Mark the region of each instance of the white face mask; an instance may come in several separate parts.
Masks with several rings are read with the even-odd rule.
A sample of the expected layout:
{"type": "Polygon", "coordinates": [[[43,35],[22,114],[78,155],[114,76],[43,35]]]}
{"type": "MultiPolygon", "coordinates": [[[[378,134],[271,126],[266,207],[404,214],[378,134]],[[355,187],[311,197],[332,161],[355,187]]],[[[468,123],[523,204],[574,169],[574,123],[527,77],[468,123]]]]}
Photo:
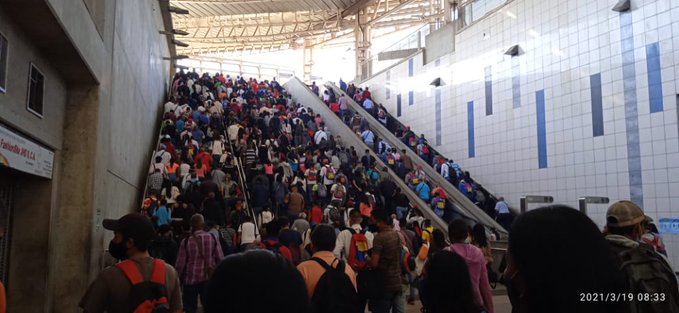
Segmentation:
{"type": "Polygon", "coordinates": [[[465,244],[470,244],[472,242],[471,237],[467,237],[465,240],[465,244]]]}

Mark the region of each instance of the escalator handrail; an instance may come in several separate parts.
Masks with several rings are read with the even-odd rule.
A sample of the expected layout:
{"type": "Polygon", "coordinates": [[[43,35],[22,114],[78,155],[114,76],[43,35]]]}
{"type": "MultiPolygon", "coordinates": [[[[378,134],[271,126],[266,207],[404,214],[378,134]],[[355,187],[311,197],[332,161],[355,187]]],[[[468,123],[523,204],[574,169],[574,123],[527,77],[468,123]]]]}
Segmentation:
{"type": "MultiPolygon", "coordinates": [[[[417,206],[426,219],[430,220],[435,228],[440,229],[447,235],[448,224],[436,215],[429,209],[429,204],[423,200],[399,178],[393,170],[386,165],[372,149],[372,147],[368,147],[361,139],[353,135],[354,144],[357,154],[361,155],[361,153],[367,149],[376,160],[377,167],[381,174],[385,174],[384,168],[388,169],[386,173],[390,178],[402,191],[409,199],[410,203],[417,206]]],[[[340,118],[328,108],[326,104],[311,91],[304,83],[300,81],[298,77],[294,77],[285,84],[288,91],[290,91],[289,84],[294,83],[304,87],[300,89],[309,93],[316,103],[305,103],[306,106],[311,107],[316,114],[320,114],[327,123],[328,118],[338,119],[340,118]]],[[[349,127],[340,120],[341,127],[345,128],[345,132],[354,133],[349,127]]],[[[345,142],[345,146],[351,146],[345,142]]],[[[340,133],[338,131],[334,133],[340,133]]]]}
{"type": "Polygon", "coordinates": [[[238,179],[241,186],[243,197],[243,202],[247,207],[246,211],[253,219],[253,224],[255,225],[255,229],[256,233],[259,233],[259,228],[254,211],[249,201],[250,197],[249,190],[247,184],[245,173],[241,163],[240,156],[236,156],[234,147],[229,137],[226,129],[231,125],[224,123],[226,127],[224,131],[224,137],[228,144],[232,157],[236,164],[236,170],[238,174],[238,179]]]}
{"type": "MultiPolygon", "coordinates": [[[[490,228],[494,228],[503,233],[508,233],[502,226],[484,212],[459,191],[456,187],[442,177],[426,162],[416,155],[411,158],[415,164],[421,166],[428,178],[446,190],[448,196],[448,200],[456,204],[459,210],[463,212],[463,215],[470,215],[474,217],[475,221],[483,224],[490,228]]],[[[407,146],[371,115],[361,108],[363,107],[347,96],[349,109],[354,112],[365,112],[365,114],[359,114],[368,121],[370,128],[376,135],[390,143],[391,146],[400,150],[413,151],[407,146]]],[[[333,84],[329,82],[324,87],[332,89],[337,97],[346,93],[333,84]]]]}

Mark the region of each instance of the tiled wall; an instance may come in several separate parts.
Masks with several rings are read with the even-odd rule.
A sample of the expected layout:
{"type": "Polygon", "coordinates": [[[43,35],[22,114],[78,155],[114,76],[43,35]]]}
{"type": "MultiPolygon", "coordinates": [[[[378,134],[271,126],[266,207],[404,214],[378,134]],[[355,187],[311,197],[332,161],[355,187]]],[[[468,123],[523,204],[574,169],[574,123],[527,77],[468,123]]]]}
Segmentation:
{"type": "MultiPolygon", "coordinates": [[[[520,196],[528,194],[552,195],[556,202],[576,207],[578,196],[607,196],[613,201],[630,198],[643,206],[646,213],[655,219],[679,216],[679,138],[677,105],[679,89],[679,0],[632,0],[632,11],[622,14],[611,10],[618,0],[571,0],[567,1],[513,0],[499,10],[459,33],[456,38],[456,52],[424,66],[420,54],[389,69],[390,98],[386,99],[384,72],[366,82],[378,102],[383,103],[390,112],[396,113],[396,100],[413,92],[413,105],[402,105],[401,120],[436,144],[437,124],[441,135],[440,146],[435,148],[457,161],[492,192],[506,197],[517,208],[520,196]],[[521,54],[512,58],[503,53],[515,43],[521,47],[521,54]],[[443,81],[439,90],[429,84],[438,76],[443,81]],[[436,109],[436,98],[441,100],[440,110],[436,109]]],[[[588,214],[601,227],[605,222],[606,205],[591,205],[588,214]]],[[[679,238],[665,236],[674,263],[679,265],[679,238]]]]}

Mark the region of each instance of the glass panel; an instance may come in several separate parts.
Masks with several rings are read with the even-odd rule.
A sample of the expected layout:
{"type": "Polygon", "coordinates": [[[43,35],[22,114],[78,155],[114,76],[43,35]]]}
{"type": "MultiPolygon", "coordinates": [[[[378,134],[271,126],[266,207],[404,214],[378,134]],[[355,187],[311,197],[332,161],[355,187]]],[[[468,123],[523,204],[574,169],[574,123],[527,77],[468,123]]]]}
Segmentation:
{"type": "Polygon", "coordinates": [[[8,43],[6,38],[0,35],[0,92],[4,92],[6,89],[7,61],[8,47],[8,43]]]}

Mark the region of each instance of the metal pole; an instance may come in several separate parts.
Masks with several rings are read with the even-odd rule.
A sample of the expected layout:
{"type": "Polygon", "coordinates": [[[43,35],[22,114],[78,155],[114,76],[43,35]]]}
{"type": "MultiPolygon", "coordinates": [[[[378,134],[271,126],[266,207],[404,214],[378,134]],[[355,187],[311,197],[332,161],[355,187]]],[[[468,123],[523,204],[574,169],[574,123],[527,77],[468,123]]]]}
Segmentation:
{"type": "Polygon", "coordinates": [[[578,199],[578,204],[580,212],[587,214],[587,203],[586,198],[582,197],[578,199]]]}
{"type": "Polygon", "coordinates": [[[527,209],[527,203],[526,198],[525,196],[520,198],[520,210],[521,214],[525,213],[527,209]]]}

